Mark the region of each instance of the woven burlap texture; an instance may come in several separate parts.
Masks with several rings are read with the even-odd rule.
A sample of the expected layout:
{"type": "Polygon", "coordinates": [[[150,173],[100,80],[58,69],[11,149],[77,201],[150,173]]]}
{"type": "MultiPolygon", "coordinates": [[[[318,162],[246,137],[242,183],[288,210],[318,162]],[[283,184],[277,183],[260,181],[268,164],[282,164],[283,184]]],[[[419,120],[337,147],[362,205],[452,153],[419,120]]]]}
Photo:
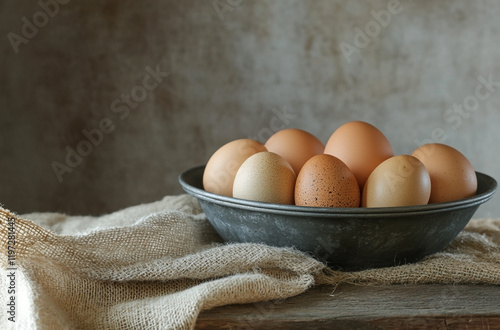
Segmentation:
{"type": "MultiPolygon", "coordinates": [[[[15,325],[3,317],[0,324],[0,329],[193,329],[199,312],[223,305],[282,299],[300,294],[314,285],[348,283],[371,285],[406,283],[480,283],[500,285],[500,220],[473,220],[446,250],[413,264],[355,272],[332,271],[308,255],[293,249],[278,248],[255,244],[224,244],[207,221],[197,201],[188,195],[167,196],[158,202],[132,207],[111,214],[98,217],[73,216],[51,213],[26,214],[18,217],[6,210],[0,209],[2,252],[1,264],[4,270],[7,266],[7,237],[8,219],[15,216],[17,312],[15,325]]],[[[7,300],[7,276],[2,276],[0,294],[3,305],[7,300]]]]}

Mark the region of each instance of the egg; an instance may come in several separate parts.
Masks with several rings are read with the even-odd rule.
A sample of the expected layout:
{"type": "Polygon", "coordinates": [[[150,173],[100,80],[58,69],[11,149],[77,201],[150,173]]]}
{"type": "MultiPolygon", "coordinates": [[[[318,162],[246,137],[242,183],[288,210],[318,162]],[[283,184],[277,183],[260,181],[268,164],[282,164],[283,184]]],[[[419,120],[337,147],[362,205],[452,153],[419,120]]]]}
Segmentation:
{"type": "Polygon", "coordinates": [[[368,123],[360,121],[353,121],[340,126],[331,136],[326,144],[324,153],[332,155],[338,158],[344,162],[354,174],[361,190],[372,171],[381,163],[394,155],[392,147],[388,140],[380,130],[368,123]]]}
{"type": "Polygon", "coordinates": [[[477,179],[475,171],[468,159],[461,153],[452,147],[447,145],[436,143],[430,143],[422,146],[413,151],[412,155],[420,160],[424,165],[429,173],[431,182],[431,188],[430,203],[435,203],[451,201],[473,196],[475,195],[477,188],[477,179]]]}
{"type": "Polygon", "coordinates": [[[243,162],[236,174],[233,186],[233,197],[250,200],[263,202],[283,204],[294,204],[294,189],[296,176],[290,164],[278,154],[270,152],[261,152],[251,156],[243,162]]]}
{"type": "Polygon", "coordinates": [[[423,163],[413,156],[407,155],[400,155],[389,158],[383,162],[374,169],[368,178],[363,189],[362,196],[362,207],[389,207],[406,206],[427,204],[431,193],[431,182],[430,177],[423,163]]]}
{"type": "Polygon", "coordinates": [[[360,190],[356,179],[354,175],[347,166],[339,159],[333,156],[327,154],[315,155],[307,161],[303,166],[297,177],[295,188],[295,204],[302,206],[327,207],[359,207],[360,203],[360,190]]]}
{"type": "Polygon", "coordinates": [[[298,174],[304,163],[312,157],[318,154],[322,154],[324,150],[324,145],[318,138],[306,131],[299,129],[290,128],[279,131],[274,134],[266,141],[265,146],[268,151],[276,153],[285,159],[293,168],[296,174],[298,174]]]}
{"type": "Polygon", "coordinates": [[[233,184],[236,173],[245,160],[251,156],[259,152],[267,151],[263,144],[257,141],[250,139],[238,139],[228,143],[219,148],[210,158],[205,168],[203,176],[203,186],[206,191],[227,196],[232,197],[233,184]]]}

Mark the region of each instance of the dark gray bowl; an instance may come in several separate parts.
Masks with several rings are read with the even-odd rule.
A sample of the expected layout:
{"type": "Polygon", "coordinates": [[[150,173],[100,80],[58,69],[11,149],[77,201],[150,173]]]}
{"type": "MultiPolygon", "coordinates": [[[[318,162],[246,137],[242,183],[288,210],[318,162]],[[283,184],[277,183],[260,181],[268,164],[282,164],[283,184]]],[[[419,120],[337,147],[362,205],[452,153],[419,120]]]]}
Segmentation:
{"type": "Polygon", "coordinates": [[[280,247],[293,247],[311,254],[331,267],[337,269],[354,270],[397,265],[415,261],[444,249],[458,234],[464,228],[480,205],[490,199],[496,190],[497,182],[490,176],[477,172],[478,186],[477,194],[473,197],[450,202],[404,207],[364,208],[325,208],[275,204],[251,201],[214,194],[204,191],[202,181],[204,165],[186,171],[179,176],[180,183],[185,191],[198,199],[208,219],[220,236],[227,242],[245,242],[260,243],[280,247]]]}

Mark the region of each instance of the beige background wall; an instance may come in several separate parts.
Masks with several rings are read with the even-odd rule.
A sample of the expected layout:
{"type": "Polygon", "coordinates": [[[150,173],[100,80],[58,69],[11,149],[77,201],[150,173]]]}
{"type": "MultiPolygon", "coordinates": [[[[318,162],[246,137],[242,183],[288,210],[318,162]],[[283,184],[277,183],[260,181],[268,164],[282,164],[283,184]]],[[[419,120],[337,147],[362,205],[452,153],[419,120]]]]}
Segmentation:
{"type": "MultiPolygon", "coordinates": [[[[0,4],[0,203],[20,213],[34,211],[61,211],[77,214],[98,214],[182,192],[176,178],[183,170],[204,163],[217,148],[230,140],[243,137],[267,138],[275,113],[287,113],[285,126],[306,129],[325,142],[337,127],[348,120],[365,120],[375,125],[387,135],[397,153],[409,153],[419,144],[432,137],[433,131],[447,134],[444,142],[462,151],[478,170],[500,179],[500,134],[500,86],[492,87],[488,95],[474,105],[474,97],[480,76],[500,82],[500,4],[495,1],[400,1],[399,6],[393,1],[298,1],[284,0],[262,1],[132,1],[104,0],[76,1],[60,0],[59,8],[48,6],[51,18],[36,1],[5,1],[0,4]],[[67,148],[90,147],[82,130],[93,131],[102,123],[103,136],[94,135],[96,144],[85,158],[72,160],[76,166],[59,181],[52,167],[53,162],[65,163],[67,148]],[[39,25],[38,31],[24,29],[28,37],[19,44],[17,54],[9,39],[9,33],[23,36],[24,17],[33,22],[34,15],[39,25]],[[380,26],[371,11],[388,10],[394,11],[380,26]],[[356,27],[370,29],[372,37],[356,40],[356,27]],[[358,48],[347,59],[340,47],[342,42],[358,48]],[[473,111],[453,112],[453,105],[465,103],[473,111]],[[144,78],[158,67],[162,73],[154,79],[144,78]],[[121,97],[133,93],[128,106],[121,97]]],[[[500,216],[499,196],[480,208],[477,216],[500,216]]]]}

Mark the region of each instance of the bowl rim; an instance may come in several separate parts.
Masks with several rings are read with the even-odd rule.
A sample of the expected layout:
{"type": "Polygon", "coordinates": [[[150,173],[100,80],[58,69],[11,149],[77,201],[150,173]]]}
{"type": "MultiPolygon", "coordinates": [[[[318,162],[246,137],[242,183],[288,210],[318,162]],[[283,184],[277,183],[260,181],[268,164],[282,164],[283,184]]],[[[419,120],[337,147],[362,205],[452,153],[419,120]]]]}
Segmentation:
{"type": "Polygon", "coordinates": [[[364,218],[369,217],[398,217],[402,215],[419,215],[436,212],[457,210],[482,204],[491,199],[497,188],[497,181],[489,175],[475,171],[479,182],[486,182],[486,186],[482,192],[470,197],[453,201],[420,205],[391,207],[359,207],[355,208],[329,207],[316,207],[280,204],[254,201],[231,197],[208,192],[187,182],[187,180],[195,175],[202,175],[206,165],[201,165],[189,169],[181,173],[178,178],[183,189],[189,194],[200,200],[214,203],[223,206],[249,210],[250,211],[299,216],[320,217],[330,216],[341,217],[354,217],[359,216],[364,218]]]}

